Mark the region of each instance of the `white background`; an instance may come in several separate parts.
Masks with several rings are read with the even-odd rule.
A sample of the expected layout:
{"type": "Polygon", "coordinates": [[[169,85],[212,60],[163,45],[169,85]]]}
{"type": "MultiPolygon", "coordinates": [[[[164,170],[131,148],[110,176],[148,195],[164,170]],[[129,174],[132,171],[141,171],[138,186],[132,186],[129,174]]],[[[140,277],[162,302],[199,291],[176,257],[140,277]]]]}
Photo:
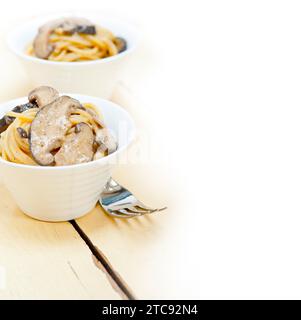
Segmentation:
{"type": "MultiPolygon", "coordinates": [[[[161,1],[130,0],[126,1],[85,1],[79,0],[23,1],[9,0],[1,10],[2,35],[14,24],[39,14],[80,8],[105,12],[126,18],[140,29],[143,38],[134,73],[124,80],[141,106],[135,118],[144,120],[151,140],[156,144],[149,162],[163,168],[165,183],[175,215],[171,215],[170,238],[174,242],[173,267],[176,274],[172,298],[301,298],[301,257],[300,253],[301,229],[301,155],[300,151],[301,123],[301,3],[297,1],[245,1],[161,1]]],[[[6,75],[6,81],[0,85],[8,98],[14,98],[19,85],[25,78],[25,74],[11,74],[7,62],[10,55],[0,57],[0,71],[6,75]]]]}

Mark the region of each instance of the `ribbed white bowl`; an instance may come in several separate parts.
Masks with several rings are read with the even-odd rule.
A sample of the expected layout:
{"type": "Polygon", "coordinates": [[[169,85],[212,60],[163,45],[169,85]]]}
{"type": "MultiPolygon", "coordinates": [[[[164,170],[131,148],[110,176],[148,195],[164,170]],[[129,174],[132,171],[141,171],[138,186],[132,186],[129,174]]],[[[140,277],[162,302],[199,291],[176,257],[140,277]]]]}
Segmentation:
{"type": "MultiPolygon", "coordinates": [[[[120,155],[129,145],[133,139],[135,130],[134,124],[129,114],[117,105],[109,101],[99,98],[89,96],[74,94],[69,95],[83,102],[90,102],[95,104],[101,111],[104,116],[105,123],[115,134],[118,141],[118,150],[109,156],[102,159],[84,164],[60,167],[52,167],[30,166],[17,164],[5,161],[0,156],[0,175],[5,185],[12,195],[20,209],[28,215],[39,220],[52,221],[65,221],[80,217],[92,210],[99,199],[104,186],[110,177],[112,170],[117,163],[120,155]]],[[[27,98],[21,98],[4,103],[0,105],[0,117],[17,105],[26,102],[27,98]]]]}

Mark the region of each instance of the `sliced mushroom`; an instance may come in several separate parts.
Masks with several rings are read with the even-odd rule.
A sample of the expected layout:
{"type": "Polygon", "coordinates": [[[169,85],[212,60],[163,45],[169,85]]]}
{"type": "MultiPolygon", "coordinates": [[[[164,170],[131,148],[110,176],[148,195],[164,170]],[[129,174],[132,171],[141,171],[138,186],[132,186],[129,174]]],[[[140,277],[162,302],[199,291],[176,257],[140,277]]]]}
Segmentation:
{"type": "MultiPolygon", "coordinates": [[[[14,117],[9,116],[5,116],[0,119],[0,133],[4,132],[14,120],[16,118],[14,117]]],[[[31,108],[35,108],[37,106],[31,103],[24,103],[26,104],[19,105],[13,108],[12,111],[17,113],[21,113],[31,108]]]]}
{"type": "Polygon", "coordinates": [[[37,105],[33,103],[29,102],[30,103],[24,103],[26,104],[19,105],[13,108],[12,111],[18,113],[22,113],[28,110],[29,109],[38,107],[37,106],[37,105]]]}
{"type": "Polygon", "coordinates": [[[0,133],[4,132],[14,120],[16,118],[8,116],[4,116],[4,117],[0,119],[0,133]]]}
{"type": "Polygon", "coordinates": [[[27,133],[23,128],[19,127],[18,126],[17,131],[19,134],[21,138],[27,139],[28,138],[28,134],[27,133]]]}
{"type": "Polygon", "coordinates": [[[68,34],[72,34],[77,32],[80,33],[94,34],[96,33],[96,29],[94,24],[90,21],[88,19],[76,17],[70,17],[68,18],[63,18],[61,23],[60,23],[58,27],[60,27],[63,31],[64,32],[68,34]]]}
{"type": "Polygon", "coordinates": [[[93,158],[93,150],[94,136],[93,131],[88,124],[84,123],[80,123],[76,125],[74,132],[73,132],[67,136],[62,146],[55,156],[55,162],[57,166],[62,166],[83,163],[91,161],[93,158]]]}
{"type": "Polygon", "coordinates": [[[51,21],[47,23],[40,27],[37,35],[34,40],[33,45],[34,51],[37,57],[44,59],[47,59],[51,53],[54,49],[54,46],[49,42],[49,38],[52,32],[57,28],[61,28],[64,32],[68,34],[72,34],[76,32],[91,34],[95,34],[96,32],[95,26],[89,20],[81,18],[73,17],[67,18],[62,18],[51,21]]]}
{"type": "MultiPolygon", "coordinates": [[[[30,102],[23,104],[17,106],[12,109],[12,111],[18,113],[22,113],[29,109],[39,107],[41,107],[51,102],[57,98],[59,97],[59,93],[54,89],[50,87],[44,86],[42,86],[37,88],[30,92],[28,98],[30,102]]],[[[7,116],[5,116],[0,119],[0,133],[4,132],[13,121],[14,121],[15,117],[7,116]]]]}
{"type": "Polygon", "coordinates": [[[46,166],[54,164],[54,156],[51,152],[59,148],[63,143],[66,134],[71,126],[70,115],[80,104],[78,101],[67,96],[62,96],[45,106],[38,112],[31,125],[30,132],[30,148],[33,157],[38,164],[46,166]]]}
{"type": "Polygon", "coordinates": [[[77,26],[76,26],[72,33],[81,33],[85,34],[94,35],[96,34],[96,27],[93,25],[79,25],[77,26]]]}
{"type": "Polygon", "coordinates": [[[101,152],[105,152],[106,150],[107,154],[110,154],[117,150],[117,143],[115,139],[108,129],[106,128],[101,128],[103,129],[99,129],[96,133],[95,141],[99,144],[99,147],[97,151],[101,152]]]}
{"type": "Polygon", "coordinates": [[[55,89],[51,87],[47,86],[40,86],[31,91],[28,96],[28,100],[32,103],[37,105],[40,108],[50,103],[59,97],[59,92],[55,89]]]}
{"type": "Polygon", "coordinates": [[[116,37],[113,41],[117,48],[118,52],[119,53],[120,53],[126,50],[127,48],[127,44],[125,39],[121,37],[116,37]]]}

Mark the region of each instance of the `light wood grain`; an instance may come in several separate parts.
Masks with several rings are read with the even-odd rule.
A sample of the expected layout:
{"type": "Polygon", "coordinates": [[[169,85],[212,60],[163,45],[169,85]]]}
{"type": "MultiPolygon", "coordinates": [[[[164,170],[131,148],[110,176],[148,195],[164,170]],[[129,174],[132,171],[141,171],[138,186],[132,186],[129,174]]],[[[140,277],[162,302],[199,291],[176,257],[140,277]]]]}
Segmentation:
{"type": "MultiPolygon", "coordinates": [[[[93,212],[86,216],[77,220],[78,224],[83,228],[95,245],[99,246],[115,268],[126,281],[138,298],[143,299],[167,298],[171,297],[177,286],[177,276],[175,273],[175,267],[177,259],[177,247],[173,245],[173,238],[175,235],[171,232],[173,223],[172,207],[161,213],[126,220],[116,219],[109,217],[105,214],[100,206],[97,206],[93,212]]],[[[128,166],[124,165],[117,170],[114,178],[125,185],[147,204],[162,206],[162,198],[167,199],[168,191],[163,173],[160,180],[158,173],[158,169],[147,166],[128,166]]]]}
{"type": "MultiPolygon", "coordinates": [[[[26,216],[18,209],[6,189],[1,184],[0,189],[1,198],[0,203],[0,264],[6,271],[7,276],[5,289],[0,291],[0,299],[119,299],[120,297],[112,288],[103,272],[96,267],[92,260],[91,254],[87,247],[69,223],[50,223],[37,221],[26,216]]],[[[160,214],[127,220],[115,220],[106,215],[98,205],[91,213],[76,221],[95,244],[101,248],[114,267],[120,274],[139,298],[167,298],[175,283],[175,277],[170,267],[175,254],[174,248],[169,246],[168,232],[169,226],[168,222],[170,212],[166,211],[160,214]]],[[[122,167],[117,173],[120,182],[125,182],[146,202],[154,201],[163,186],[145,197],[137,188],[139,179],[149,171],[138,166],[135,170],[136,175],[127,176],[130,172],[129,168],[122,167]]]]}
{"type": "Polygon", "coordinates": [[[0,189],[1,198],[0,203],[0,265],[6,272],[6,284],[4,290],[0,290],[0,299],[116,299],[120,298],[112,289],[106,278],[95,266],[92,260],[90,252],[69,223],[47,223],[31,219],[22,213],[16,206],[13,200],[1,184],[0,189]]]}

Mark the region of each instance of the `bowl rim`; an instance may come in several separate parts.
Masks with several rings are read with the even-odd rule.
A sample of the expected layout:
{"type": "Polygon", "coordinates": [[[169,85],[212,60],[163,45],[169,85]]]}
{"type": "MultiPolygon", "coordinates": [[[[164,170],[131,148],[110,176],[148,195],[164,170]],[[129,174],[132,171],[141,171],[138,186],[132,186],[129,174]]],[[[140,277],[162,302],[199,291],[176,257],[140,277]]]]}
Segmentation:
{"type": "MultiPolygon", "coordinates": [[[[130,32],[133,36],[134,40],[131,46],[124,51],[113,56],[105,58],[95,60],[87,61],[77,61],[73,62],[61,61],[51,61],[46,59],[42,59],[37,57],[31,56],[20,50],[16,50],[12,42],[12,39],[16,33],[16,32],[24,30],[28,27],[40,21],[41,23],[46,22],[50,19],[53,19],[64,16],[73,15],[81,16],[89,18],[89,13],[85,12],[81,15],[77,13],[63,12],[59,14],[46,15],[42,17],[37,17],[33,19],[29,20],[29,19],[20,24],[16,26],[7,34],[6,39],[6,43],[8,47],[14,54],[23,59],[36,63],[53,65],[58,66],[66,66],[70,67],[72,66],[76,67],[97,64],[109,63],[122,58],[126,56],[136,49],[138,45],[139,38],[139,33],[137,29],[131,24],[120,19],[113,18],[108,15],[105,15],[107,21],[114,23],[123,24],[130,32]]],[[[99,14],[100,17],[103,17],[104,15],[99,14]]]]}
{"type": "MultiPolygon", "coordinates": [[[[124,146],[118,147],[116,151],[109,155],[99,159],[90,161],[86,163],[76,164],[65,166],[46,166],[36,165],[38,166],[17,163],[8,161],[4,159],[0,156],[0,163],[10,167],[21,168],[28,170],[56,171],[65,170],[72,170],[74,169],[98,165],[105,165],[109,162],[115,158],[121,153],[127,149],[133,142],[136,136],[136,127],[133,119],[131,115],[119,105],[109,100],[94,96],[74,93],[63,93],[60,95],[68,95],[70,96],[75,95],[83,97],[85,99],[95,99],[99,101],[101,106],[101,102],[107,103],[109,104],[123,114],[127,120],[127,124],[129,125],[129,129],[130,133],[129,138],[124,146]]],[[[19,103],[24,100],[25,102],[27,99],[27,97],[21,97],[6,101],[0,103],[0,110],[3,105],[7,105],[9,103],[19,103]]],[[[96,107],[100,108],[98,105],[96,107]]]]}

